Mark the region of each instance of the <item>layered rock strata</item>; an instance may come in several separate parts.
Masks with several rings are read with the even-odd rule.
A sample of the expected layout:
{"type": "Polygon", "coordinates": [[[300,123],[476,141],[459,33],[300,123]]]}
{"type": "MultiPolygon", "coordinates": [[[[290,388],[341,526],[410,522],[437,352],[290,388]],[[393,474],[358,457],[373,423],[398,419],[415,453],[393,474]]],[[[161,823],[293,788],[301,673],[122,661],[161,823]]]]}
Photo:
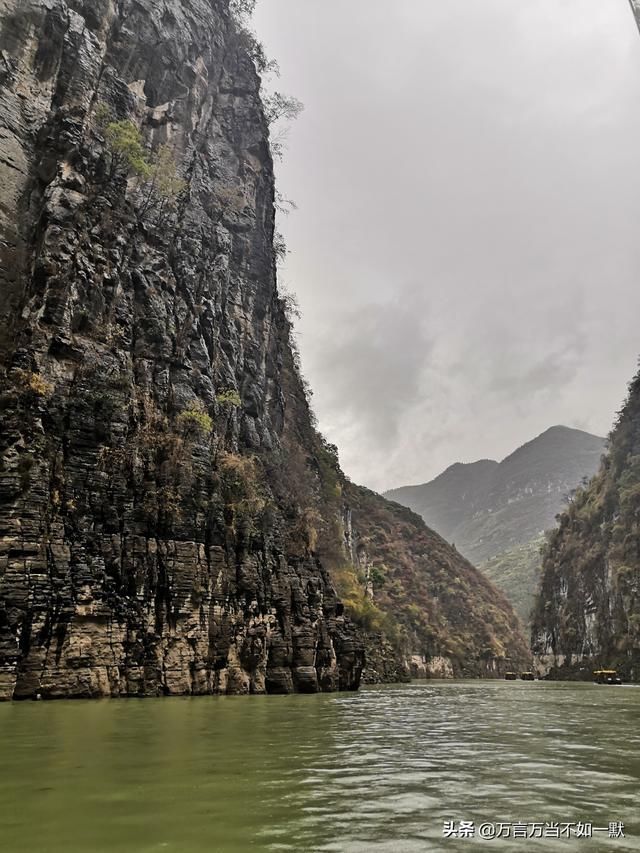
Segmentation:
{"type": "Polygon", "coordinates": [[[286,550],[287,521],[273,495],[264,469],[279,456],[290,415],[303,391],[291,376],[292,395],[285,397],[283,373],[291,369],[288,325],[275,282],[273,171],[251,40],[233,23],[224,0],[68,0],[2,0],[0,7],[0,235],[1,466],[0,471],[0,694],[2,698],[312,691],[356,688],[364,652],[323,569],[308,549],[286,550]],[[176,170],[175,192],[160,193],[160,176],[136,173],[132,149],[116,157],[108,135],[120,121],[121,132],[137,128],[149,163],[159,150],[169,151],[176,170]]]}

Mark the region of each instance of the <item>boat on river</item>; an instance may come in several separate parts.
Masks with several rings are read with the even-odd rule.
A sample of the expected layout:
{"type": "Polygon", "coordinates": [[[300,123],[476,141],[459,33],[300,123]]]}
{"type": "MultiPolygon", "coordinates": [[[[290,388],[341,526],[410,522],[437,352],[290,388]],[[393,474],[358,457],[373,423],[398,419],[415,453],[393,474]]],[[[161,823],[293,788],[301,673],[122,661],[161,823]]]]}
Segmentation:
{"type": "Polygon", "coordinates": [[[517,673],[512,671],[507,671],[504,676],[505,680],[516,680],[517,678],[517,673]]]}
{"type": "Polygon", "coordinates": [[[525,671],[520,674],[520,676],[521,680],[530,681],[531,681],[535,680],[535,676],[534,672],[530,671],[525,671]]]}
{"type": "Polygon", "coordinates": [[[622,680],[619,676],[616,670],[601,669],[593,672],[594,683],[598,684],[617,685],[622,685],[622,680]]]}

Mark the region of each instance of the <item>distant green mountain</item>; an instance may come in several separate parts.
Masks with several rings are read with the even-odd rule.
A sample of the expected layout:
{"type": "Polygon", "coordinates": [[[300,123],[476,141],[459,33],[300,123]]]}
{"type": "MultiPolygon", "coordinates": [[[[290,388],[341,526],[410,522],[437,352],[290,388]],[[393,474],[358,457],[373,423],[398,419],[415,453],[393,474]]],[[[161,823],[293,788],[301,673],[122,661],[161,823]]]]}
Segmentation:
{"type": "Polygon", "coordinates": [[[480,565],[480,568],[492,582],[502,590],[513,605],[523,624],[528,626],[535,601],[535,593],[539,580],[542,560],[540,550],[545,541],[544,535],[490,558],[480,565]]]}
{"type": "Polygon", "coordinates": [[[385,497],[407,506],[422,516],[427,524],[456,546],[465,557],[484,570],[507,595],[525,622],[528,618],[538,577],[539,557],[538,551],[544,531],[554,526],[556,515],[564,508],[567,498],[582,481],[595,473],[605,450],[605,439],[591,434],[562,426],[554,426],[519,448],[501,462],[482,460],[469,464],[454,464],[429,483],[398,488],[385,493],[385,497]]]}

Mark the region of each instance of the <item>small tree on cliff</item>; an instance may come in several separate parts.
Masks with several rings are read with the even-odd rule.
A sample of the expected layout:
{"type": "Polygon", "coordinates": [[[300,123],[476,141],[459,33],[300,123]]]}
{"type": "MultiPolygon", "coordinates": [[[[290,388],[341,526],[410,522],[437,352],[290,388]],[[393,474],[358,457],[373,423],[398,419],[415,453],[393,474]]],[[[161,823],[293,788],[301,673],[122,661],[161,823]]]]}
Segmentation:
{"type": "Polygon", "coordinates": [[[256,69],[261,76],[268,74],[279,75],[279,67],[276,61],[268,59],[264,47],[250,27],[250,20],[255,10],[257,0],[230,0],[229,9],[238,31],[238,35],[255,65],[256,69]]]}
{"type": "Polygon", "coordinates": [[[285,95],[277,91],[268,96],[263,96],[263,101],[265,116],[270,126],[279,120],[283,119],[287,121],[291,121],[296,119],[300,115],[304,108],[302,102],[292,96],[285,95]]]}
{"type": "Polygon", "coordinates": [[[118,174],[137,177],[140,181],[139,189],[142,197],[141,218],[151,209],[157,208],[160,217],[167,206],[171,207],[186,188],[186,182],[179,177],[173,150],[167,145],[163,145],[153,154],[145,147],[142,132],[135,123],[130,120],[107,121],[109,109],[100,104],[96,112],[96,122],[105,124],[104,133],[108,151],[111,159],[109,176],[111,180],[118,174]]]}
{"type": "Polygon", "coordinates": [[[232,16],[240,25],[245,25],[254,13],[257,1],[258,0],[230,0],[229,9],[232,16]]]}
{"type": "Polygon", "coordinates": [[[209,435],[213,428],[213,420],[206,411],[204,406],[200,401],[196,401],[194,404],[180,413],[177,418],[177,422],[185,435],[190,437],[197,433],[205,435],[209,435]]]}
{"type": "Polygon", "coordinates": [[[292,96],[288,96],[275,91],[272,95],[263,95],[262,99],[265,118],[270,128],[270,150],[274,158],[281,160],[286,144],[288,129],[287,125],[276,128],[279,122],[290,122],[298,118],[304,108],[302,102],[292,96]]]}
{"type": "Polygon", "coordinates": [[[289,250],[288,250],[284,236],[280,231],[276,230],[274,234],[274,241],[273,245],[276,262],[277,265],[282,265],[285,261],[289,250]]]}
{"type": "Polygon", "coordinates": [[[142,217],[151,207],[159,207],[158,215],[161,217],[166,207],[172,207],[187,187],[187,183],[178,176],[176,163],[173,152],[169,146],[163,145],[158,150],[153,159],[150,175],[144,191],[145,199],[141,213],[142,217]]]}
{"type": "Polygon", "coordinates": [[[152,167],[146,150],[143,143],[142,135],[138,127],[130,120],[111,121],[105,128],[105,137],[111,158],[110,178],[113,178],[118,171],[136,175],[145,180],[151,177],[152,167]]]}

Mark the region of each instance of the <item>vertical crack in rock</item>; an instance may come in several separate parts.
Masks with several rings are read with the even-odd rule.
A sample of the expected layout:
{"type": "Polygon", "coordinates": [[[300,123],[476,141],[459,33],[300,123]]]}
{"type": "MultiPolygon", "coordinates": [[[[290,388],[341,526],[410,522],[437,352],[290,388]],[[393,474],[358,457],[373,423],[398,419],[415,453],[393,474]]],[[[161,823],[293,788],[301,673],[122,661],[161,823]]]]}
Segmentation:
{"type": "Polygon", "coordinates": [[[329,578],[308,547],[292,546],[290,533],[300,508],[287,506],[272,484],[270,468],[285,465],[283,444],[299,445],[303,438],[289,433],[302,391],[290,365],[288,324],[276,290],[273,244],[274,216],[273,171],[256,73],[244,37],[233,25],[224,2],[123,0],[23,2],[3,2],[0,17],[0,167],[3,190],[0,211],[0,335],[2,424],[0,482],[0,698],[318,691],[357,688],[363,663],[362,641],[345,617],[329,578]],[[176,205],[151,204],[142,183],[113,170],[100,110],[138,127],[148,152],[167,146],[185,183],[176,205]]]}
{"type": "Polygon", "coordinates": [[[349,482],[339,469],[336,450],[316,432],[299,371],[285,302],[277,294],[274,249],[274,181],[268,134],[250,40],[230,19],[226,0],[4,0],[0,5],[0,458],[0,698],[319,691],[357,688],[363,671],[365,642],[372,655],[367,681],[406,677],[410,663],[418,674],[494,675],[528,660],[518,621],[504,598],[418,517],[349,482]],[[344,607],[332,582],[346,595],[344,607]]]}

